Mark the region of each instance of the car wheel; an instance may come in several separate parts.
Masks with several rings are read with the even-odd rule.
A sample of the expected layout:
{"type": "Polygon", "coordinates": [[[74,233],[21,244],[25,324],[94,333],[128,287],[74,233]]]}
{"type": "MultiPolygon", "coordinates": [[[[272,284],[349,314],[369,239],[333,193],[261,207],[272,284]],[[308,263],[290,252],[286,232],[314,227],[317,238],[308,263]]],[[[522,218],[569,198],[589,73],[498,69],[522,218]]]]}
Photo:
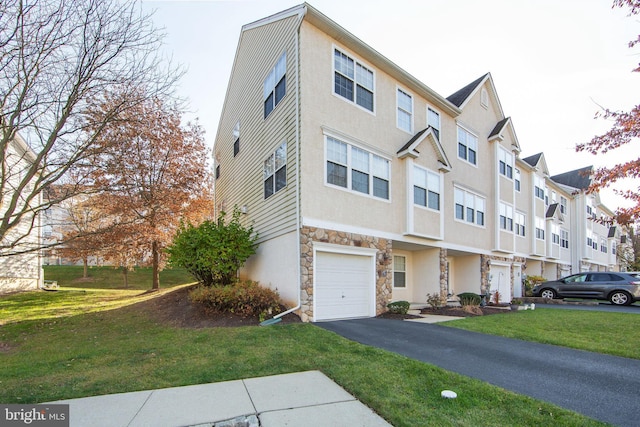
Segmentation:
{"type": "Polygon", "coordinates": [[[628,293],[621,291],[617,291],[612,293],[609,297],[610,302],[615,305],[627,305],[631,304],[631,297],[628,293]]]}
{"type": "Polygon", "coordinates": [[[556,298],[556,292],[552,289],[543,289],[540,293],[540,297],[548,299],[552,299],[556,298]]]}

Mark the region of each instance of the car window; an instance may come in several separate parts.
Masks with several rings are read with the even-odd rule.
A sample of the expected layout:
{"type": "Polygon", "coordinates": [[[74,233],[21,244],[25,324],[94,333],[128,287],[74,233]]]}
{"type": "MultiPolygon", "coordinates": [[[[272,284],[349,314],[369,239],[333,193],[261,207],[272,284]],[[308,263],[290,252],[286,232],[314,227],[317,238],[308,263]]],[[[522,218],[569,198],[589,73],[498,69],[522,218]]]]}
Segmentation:
{"type": "Polygon", "coordinates": [[[565,278],[565,282],[569,283],[578,282],[582,282],[586,281],[586,274],[579,274],[571,276],[565,278]]]}
{"type": "Polygon", "coordinates": [[[609,280],[612,281],[621,281],[625,280],[624,277],[621,276],[616,274],[609,274],[610,278],[609,280]]]}
{"type": "Polygon", "coordinates": [[[602,282],[609,281],[611,276],[607,273],[593,273],[589,275],[589,277],[588,281],[593,282],[602,282]]]}

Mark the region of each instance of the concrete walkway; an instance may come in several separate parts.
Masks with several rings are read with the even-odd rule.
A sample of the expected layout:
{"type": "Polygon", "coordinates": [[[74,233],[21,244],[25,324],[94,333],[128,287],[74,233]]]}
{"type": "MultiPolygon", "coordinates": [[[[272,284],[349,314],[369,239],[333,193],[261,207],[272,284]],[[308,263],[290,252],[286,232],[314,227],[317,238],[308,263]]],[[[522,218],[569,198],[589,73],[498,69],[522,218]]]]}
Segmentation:
{"type": "Polygon", "coordinates": [[[308,371],[299,373],[189,386],[56,401],[51,403],[70,405],[70,426],[132,427],[139,426],[169,427],[195,426],[264,427],[297,426],[391,426],[387,422],[319,371],[308,371]]]}

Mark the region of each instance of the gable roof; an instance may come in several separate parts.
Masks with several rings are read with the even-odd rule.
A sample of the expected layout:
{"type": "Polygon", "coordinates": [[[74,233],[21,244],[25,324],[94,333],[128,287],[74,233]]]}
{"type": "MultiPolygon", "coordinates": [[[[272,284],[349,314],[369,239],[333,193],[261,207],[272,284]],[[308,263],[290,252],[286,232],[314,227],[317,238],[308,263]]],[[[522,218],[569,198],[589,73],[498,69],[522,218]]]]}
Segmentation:
{"type": "Polygon", "coordinates": [[[521,159],[533,167],[536,167],[543,153],[542,152],[537,154],[521,159]]]}
{"type": "Polygon", "coordinates": [[[511,117],[506,117],[498,122],[490,133],[488,140],[490,142],[494,140],[502,141],[504,138],[504,133],[508,131],[511,135],[512,141],[512,150],[517,152],[517,153],[521,152],[521,149],[511,121],[511,117]]]}
{"type": "Polygon", "coordinates": [[[590,176],[594,166],[588,166],[576,170],[567,172],[557,175],[551,177],[551,180],[564,185],[577,189],[586,190],[590,186],[591,182],[591,178],[590,176]]]}
{"type": "Polygon", "coordinates": [[[446,172],[450,171],[452,167],[440,142],[436,131],[433,127],[429,126],[422,130],[415,135],[397,152],[398,158],[402,159],[407,157],[418,158],[420,153],[417,148],[423,141],[427,140],[432,147],[436,155],[438,162],[442,165],[439,169],[446,172]]]}
{"type": "Polygon", "coordinates": [[[475,80],[453,94],[446,98],[457,107],[461,108],[465,102],[481,85],[490,75],[490,73],[486,73],[486,74],[475,80]]]}

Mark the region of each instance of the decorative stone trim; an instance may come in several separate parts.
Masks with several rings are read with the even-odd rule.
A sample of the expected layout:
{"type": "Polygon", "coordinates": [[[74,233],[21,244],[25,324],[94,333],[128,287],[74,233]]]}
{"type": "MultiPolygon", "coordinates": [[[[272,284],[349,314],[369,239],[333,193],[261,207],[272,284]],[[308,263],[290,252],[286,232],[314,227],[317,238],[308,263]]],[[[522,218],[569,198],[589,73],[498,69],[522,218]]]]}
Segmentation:
{"type": "Polygon", "coordinates": [[[376,315],[387,311],[386,307],[391,298],[392,292],[392,241],[388,239],[313,227],[303,226],[300,231],[301,297],[300,317],[303,322],[310,322],[313,318],[313,242],[320,242],[347,246],[377,249],[376,262],[376,315]]]}

